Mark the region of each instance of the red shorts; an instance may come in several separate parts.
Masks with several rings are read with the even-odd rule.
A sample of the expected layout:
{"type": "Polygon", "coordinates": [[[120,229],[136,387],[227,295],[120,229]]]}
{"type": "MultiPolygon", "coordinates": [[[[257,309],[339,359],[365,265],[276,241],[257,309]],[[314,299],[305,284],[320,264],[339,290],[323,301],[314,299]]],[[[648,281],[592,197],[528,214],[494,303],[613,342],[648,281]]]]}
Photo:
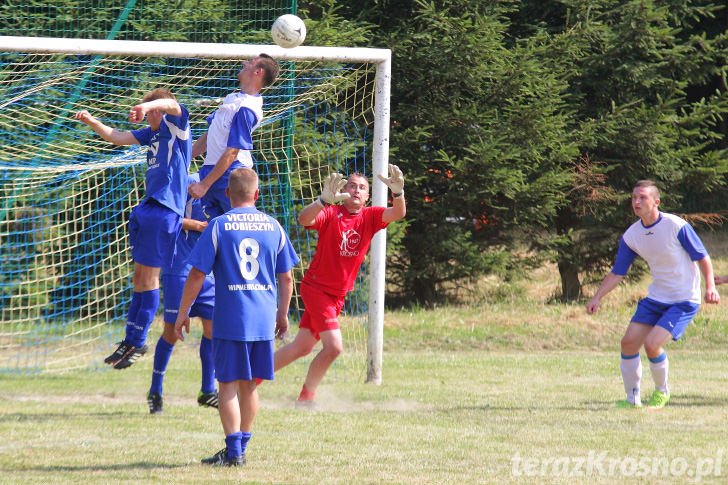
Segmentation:
{"type": "Polygon", "coordinates": [[[305,307],[299,327],[308,329],[318,341],[320,332],[337,329],[339,328],[338,317],[344,305],[345,297],[334,296],[324,292],[317,288],[303,282],[300,286],[300,294],[305,307]]]}

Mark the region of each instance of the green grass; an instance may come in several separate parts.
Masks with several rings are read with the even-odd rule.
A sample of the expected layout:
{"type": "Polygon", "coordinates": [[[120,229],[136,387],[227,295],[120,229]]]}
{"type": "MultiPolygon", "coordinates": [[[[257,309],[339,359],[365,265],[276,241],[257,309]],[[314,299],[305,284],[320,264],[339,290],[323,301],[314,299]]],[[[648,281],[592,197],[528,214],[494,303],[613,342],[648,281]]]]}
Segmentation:
{"type": "MultiPolygon", "coordinates": [[[[195,399],[199,386],[199,364],[195,346],[189,343],[177,347],[165,378],[165,415],[149,416],[145,400],[151,374],[152,357],[146,356],[128,370],[0,376],[0,483],[281,483],[400,483],[404,484],[483,483],[724,483],[728,482],[728,454],[724,429],[728,418],[728,367],[724,350],[728,342],[728,324],[724,306],[703,307],[681,342],[668,344],[672,401],[660,413],[616,409],[613,404],[624,397],[619,369],[619,342],[639,296],[646,291],[645,282],[619,288],[606,298],[598,316],[586,316],[583,302],[575,305],[548,303],[557,282],[547,270],[532,283],[521,286],[500,302],[484,301],[471,305],[393,311],[386,314],[383,383],[379,386],[363,383],[363,364],[333,368],[318,391],[320,411],[308,412],[294,410],[306,365],[297,363],[281,371],[274,382],[260,386],[261,404],[248,450],[248,464],[240,469],[211,469],[198,463],[225,445],[216,411],[197,407],[195,399]],[[712,473],[696,481],[695,470],[712,473]]],[[[644,354],[643,399],[650,393],[652,382],[644,354]]]]}

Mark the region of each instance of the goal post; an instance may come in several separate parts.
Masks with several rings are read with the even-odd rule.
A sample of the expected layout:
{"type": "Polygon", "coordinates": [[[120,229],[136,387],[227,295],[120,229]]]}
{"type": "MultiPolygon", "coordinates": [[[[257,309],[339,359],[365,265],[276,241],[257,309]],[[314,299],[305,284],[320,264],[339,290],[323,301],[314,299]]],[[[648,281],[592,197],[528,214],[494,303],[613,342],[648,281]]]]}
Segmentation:
{"type": "MultiPolygon", "coordinates": [[[[263,91],[266,100],[264,124],[255,132],[255,153],[264,159],[265,168],[257,167],[262,180],[261,192],[269,198],[261,210],[272,211],[286,205],[283,214],[293,213],[293,205],[308,203],[316,195],[328,171],[362,171],[372,178],[372,205],[387,206],[387,187],[375,177],[388,172],[390,111],[391,51],[387,49],[301,46],[289,50],[273,45],[255,45],[0,36],[0,135],[3,139],[0,166],[4,189],[0,189],[0,262],[6,270],[6,254],[19,266],[17,273],[0,279],[0,351],[8,356],[47,329],[54,329],[43,338],[42,360],[23,368],[18,355],[0,359],[0,372],[33,372],[72,368],[47,362],[54,353],[53,340],[78,337],[73,346],[100,346],[99,337],[82,337],[88,325],[108,329],[105,319],[121,319],[119,308],[109,314],[74,308],[62,316],[56,297],[78,298],[89,286],[66,290],[72,278],[111,286],[84,298],[86,309],[92,299],[95,306],[113,294],[118,308],[124,304],[121,295],[129,290],[128,275],[119,275],[118,267],[129,264],[124,223],[101,210],[128,211],[142,197],[144,152],[136,148],[111,147],[71,120],[74,112],[90,104],[100,119],[120,129],[133,129],[122,118],[150,87],[168,86],[190,110],[194,137],[204,129],[204,116],[213,110],[222,97],[236,88],[233,70],[244,60],[266,52],[282,64],[282,79],[289,79],[289,85],[263,91]],[[79,262],[77,255],[80,245],[100,253],[79,262]],[[107,228],[100,242],[89,235],[91,228],[107,228]],[[105,265],[82,275],[81,264],[105,265]],[[60,208],[47,205],[50,197],[65,200],[60,208]],[[87,218],[75,228],[74,213],[87,218]],[[90,318],[92,323],[78,324],[78,318],[90,318]],[[117,246],[112,252],[107,247],[112,239],[117,246]],[[17,322],[25,314],[31,315],[27,322],[17,322]],[[297,139],[293,145],[287,145],[289,136],[297,139]],[[20,344],[19,338],[33,334],[20,344]],[[22,296],[12,293],[22,288],[22,296]]],[[[380,230],[371,243],[367,285],[366,381],[381,384],[385,279],[386,233],[380,230]]],[[[293,237],[302,236],[297,248],[312,249],[312,241],[289,220],[282,221],[293,237]]]]}

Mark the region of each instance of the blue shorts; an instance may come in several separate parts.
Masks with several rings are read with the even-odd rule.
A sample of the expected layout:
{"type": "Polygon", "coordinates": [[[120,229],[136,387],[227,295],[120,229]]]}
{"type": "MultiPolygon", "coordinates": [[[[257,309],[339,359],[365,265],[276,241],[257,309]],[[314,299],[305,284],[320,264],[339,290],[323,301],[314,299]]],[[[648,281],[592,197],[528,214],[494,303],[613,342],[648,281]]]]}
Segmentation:
{"type": "MultiPolygon", "coordinates": [[[[167,275],[163,273],[161,279],[163,292],[164,312],[164,322],[174,324],[176,321],[183,290],[186,280],[186,276],[178,275],[167,275]]],[[[208,275],[205,279],[200,292],[190,308],[189,316],[211,320],[213,315],[215,295],[214,282],[213,278],[208,275]]]]}
{"type": "MultiPolygon", "coordinates": [[[[215,182],[201,199],[201,205],[203,213],[208,221],[225,213],[231,209],[231,203],[225,192],[228,184],[229,176],[230,171],[235,168],[242,167],[242,165],[234,162],[230,169],[215,182]]],[[[205,165],[199,170],[200,180],[204,179],[209,173],[213,169],[214,165],[205,165]]]]}
{"type": "Polygon", "coordinates": [[[248,342],[220,339],[213,337],[213,355],[216,377],[219,382],[227,383],[241,380],[245,381],[257,378],[267,380],[274,380],[274,345],[272,340],[248,342]]]}
{"type": "Polygon", "coordinates": [[[633,322],[645,323],[651,326],[656,325],[665,329],[671,333],[674,341],[678,340],[682,335],[686,328],[698,311],[700,305],[692,302],[687,301],[669,304],[663,303],[647,298],[643,298],[639,302],[636,310],[631,320],[633,322]]]}
{"type": "Polygon", "coordinates": [[[151,198],[146,198],[132,210],[129,221],[129,237],[133,261],[147,266],[159,268],[170,265],[175,253],[176,240],[181,230],[183,218],[172,210],[151,198]]]}

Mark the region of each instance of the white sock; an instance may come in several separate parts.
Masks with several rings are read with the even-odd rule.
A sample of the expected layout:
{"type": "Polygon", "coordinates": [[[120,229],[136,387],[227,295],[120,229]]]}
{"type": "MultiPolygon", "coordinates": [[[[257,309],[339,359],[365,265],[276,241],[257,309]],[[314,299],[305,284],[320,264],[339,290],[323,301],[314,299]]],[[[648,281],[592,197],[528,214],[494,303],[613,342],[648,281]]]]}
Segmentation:
{"type": "Polygon", "coordinates": [[[638,353],[633,356],[626,356],[622,354],[620,365],[627,401],[636,405],[641,405],[640,388],[640,384],[642,372],[642,367],[641,360],[638,353]]]}
{"type": "Polygon", "coordinates": [[[664,351],[661,355],[654,359],[650,359],[650,369],[655,385],[655,389],[666,394],[668,393],[667,381],[668,377],[669,361],[664,351]]]}

